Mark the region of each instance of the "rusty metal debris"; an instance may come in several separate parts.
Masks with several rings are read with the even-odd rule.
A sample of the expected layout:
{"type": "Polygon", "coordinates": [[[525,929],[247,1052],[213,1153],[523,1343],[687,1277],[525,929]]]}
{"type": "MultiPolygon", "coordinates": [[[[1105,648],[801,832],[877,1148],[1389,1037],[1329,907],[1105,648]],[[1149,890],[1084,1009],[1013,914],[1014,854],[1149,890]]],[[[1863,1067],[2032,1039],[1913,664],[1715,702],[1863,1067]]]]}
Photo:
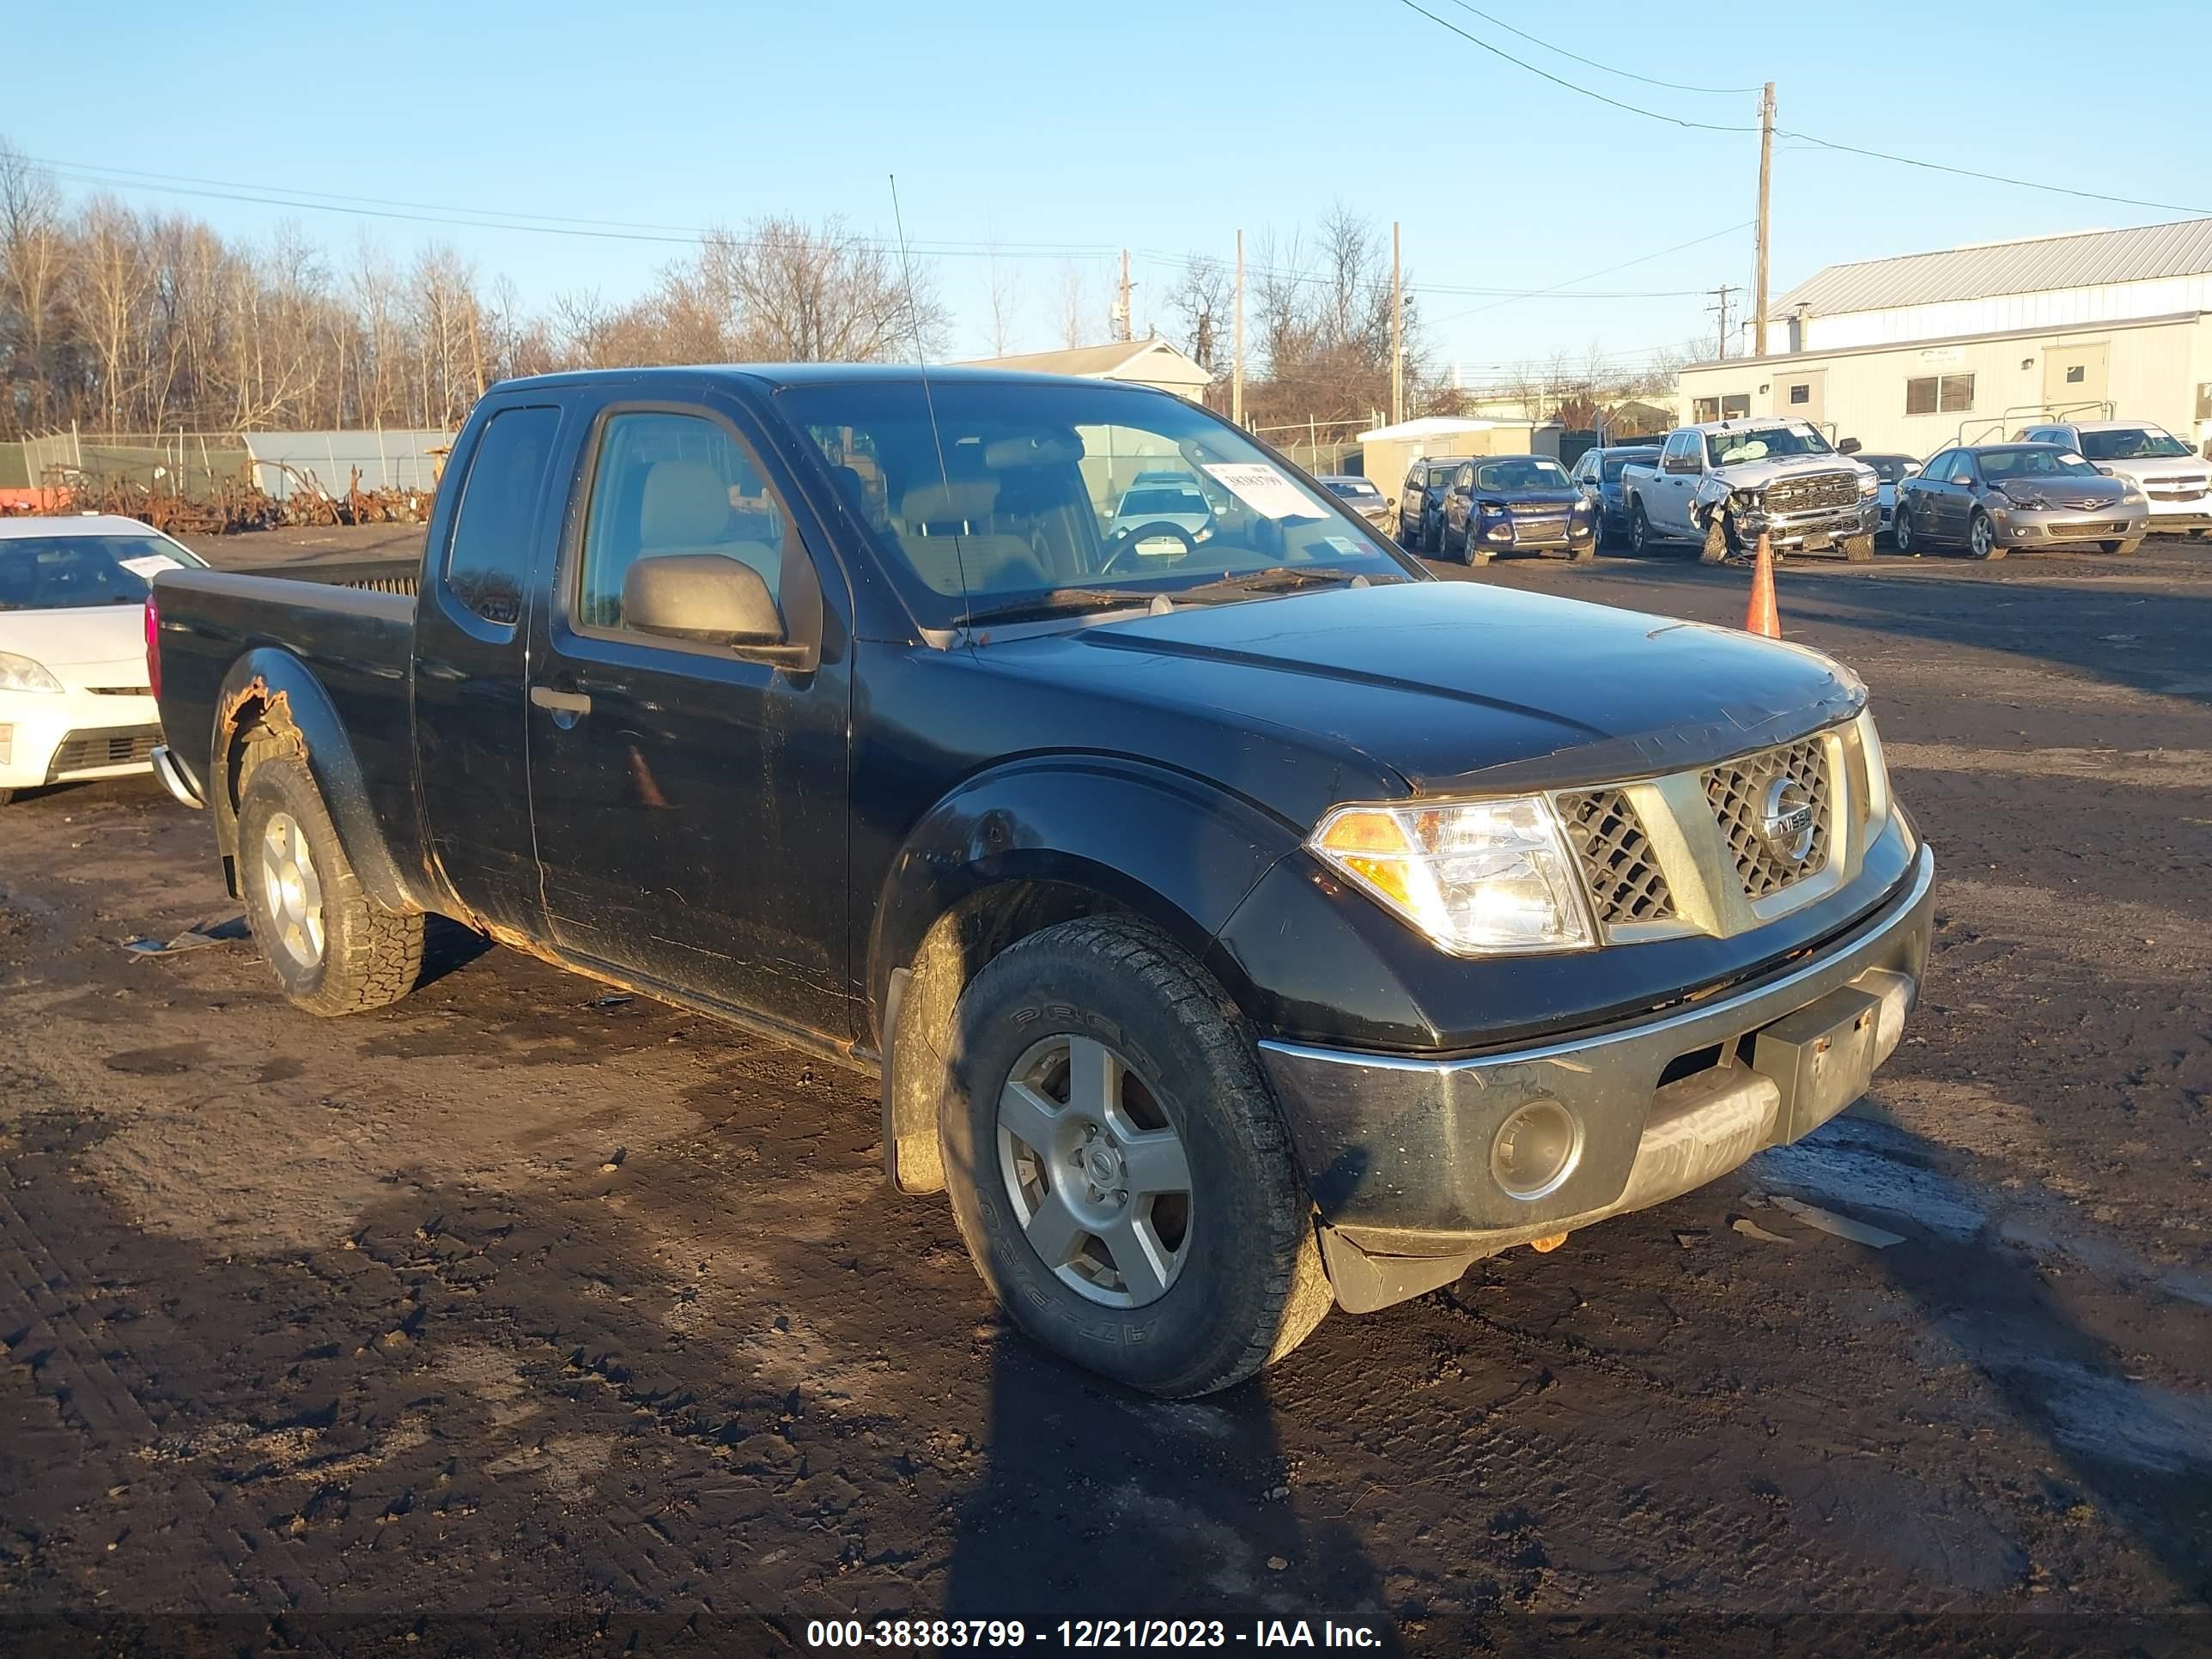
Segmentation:
{"type": "Polygon", "coordinates": [[[222,535],[288,526],[328,526],[380,523],[420,523],[428,521],[434,496],[422,489],[363,489],[360,468],[353,467],[343,492],[331,494],[313,472],[273,462],[293,485],[283,500],[250,484],[222,479],[206,495],[187,495],[125,477],[96,477],[68,468],[49,468],[44,483],[69,511],[104,513],[137,519],[170,535],[222,535]]]}

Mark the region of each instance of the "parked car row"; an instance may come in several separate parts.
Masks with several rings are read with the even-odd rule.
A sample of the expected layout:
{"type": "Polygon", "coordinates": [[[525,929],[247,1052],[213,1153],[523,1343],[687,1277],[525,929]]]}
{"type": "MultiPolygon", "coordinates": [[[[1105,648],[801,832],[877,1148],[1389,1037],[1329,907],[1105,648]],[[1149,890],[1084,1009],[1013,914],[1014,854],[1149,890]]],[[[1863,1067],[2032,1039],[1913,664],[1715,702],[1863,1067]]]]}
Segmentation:
{"type": "Polygon", "coordinates": [[[1546,456],[1524,455],[1431,459],[1417,462],[1408,474],[1396,507],[1402,543],[1414,551],[1474,565],[1486,564],[1501,553],[1532,552],[1585,562],[1595,557],[1598,539],[1596,509],[1559,462],[1546,456]]]}

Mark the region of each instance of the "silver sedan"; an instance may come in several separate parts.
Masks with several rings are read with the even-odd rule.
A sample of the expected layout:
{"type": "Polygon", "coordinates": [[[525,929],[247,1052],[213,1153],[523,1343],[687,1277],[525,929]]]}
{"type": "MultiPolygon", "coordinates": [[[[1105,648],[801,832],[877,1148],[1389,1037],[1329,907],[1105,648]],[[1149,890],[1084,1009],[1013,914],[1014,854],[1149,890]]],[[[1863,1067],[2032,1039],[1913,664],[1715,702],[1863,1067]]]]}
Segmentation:
{"type": "Polygon", "coordinates": [[[1961,547],[1978,558],[2000,559],[2009,548],[2094,544],[2110,555],[2132,553],[2143,538],[2149,503],[2131,480],[2105,476],[2078,455],[2051,443],[1959,446],[1930,459],[1918,476],[1900,480],[1892,530],[1898,552],[1911,555],[1946,545],[1961,547]]]}

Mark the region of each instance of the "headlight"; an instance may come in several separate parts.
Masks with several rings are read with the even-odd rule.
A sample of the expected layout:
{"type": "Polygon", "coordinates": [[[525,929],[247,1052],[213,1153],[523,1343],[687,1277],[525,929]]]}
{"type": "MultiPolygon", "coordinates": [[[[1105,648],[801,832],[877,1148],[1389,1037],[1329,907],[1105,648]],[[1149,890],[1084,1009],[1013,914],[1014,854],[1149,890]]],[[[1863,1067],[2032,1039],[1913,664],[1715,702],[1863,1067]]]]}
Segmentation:
{"type": "Polygon", "coordinates": [[[1879,494],[1880,482],[1878,476],[1869,474],[1860,478],[1858,493],[1863,497],[1871,497],[1879,494]]]}
{"type": "Polygon", "coordinates": [[[1435,805],[1347,805],[1333,810],[1317,826],[1308,844],[1317,856],[1449,952],[1473,956],[1588,948],[1594,942],[1571,858],[1554,811],[1542,798],[1517,798],[1435,805]]]}
{"type": "Polygon", "coordinates": [[[61,694],[64,688],[48,670],[32,659],[0,651],[0,691],[48,693],[61,694]]]}

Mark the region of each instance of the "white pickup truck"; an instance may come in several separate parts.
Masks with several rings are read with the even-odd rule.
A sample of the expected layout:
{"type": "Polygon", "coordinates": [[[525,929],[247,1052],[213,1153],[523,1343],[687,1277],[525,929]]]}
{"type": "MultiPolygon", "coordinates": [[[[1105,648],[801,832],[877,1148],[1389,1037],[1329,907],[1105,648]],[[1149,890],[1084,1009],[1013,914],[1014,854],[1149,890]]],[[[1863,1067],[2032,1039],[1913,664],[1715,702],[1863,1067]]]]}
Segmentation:
{"type": "Polygon", "coordinates": [[[1632,548],[1640,555],[1667,541],[1697,542],[1707,564],[1752,550],[1764,532],[1773,553],[1838,550],[1851,562],[1872,560],[1874,535],[1879,527],[1878,477],[1872,468],[1836,451],[1819,429],[1807,422],[1768,417],[1735,420],[1678,428],[1668,436],[1655,465],[1632,465],[1623,471],[1622,483],[1632,548]]]}

